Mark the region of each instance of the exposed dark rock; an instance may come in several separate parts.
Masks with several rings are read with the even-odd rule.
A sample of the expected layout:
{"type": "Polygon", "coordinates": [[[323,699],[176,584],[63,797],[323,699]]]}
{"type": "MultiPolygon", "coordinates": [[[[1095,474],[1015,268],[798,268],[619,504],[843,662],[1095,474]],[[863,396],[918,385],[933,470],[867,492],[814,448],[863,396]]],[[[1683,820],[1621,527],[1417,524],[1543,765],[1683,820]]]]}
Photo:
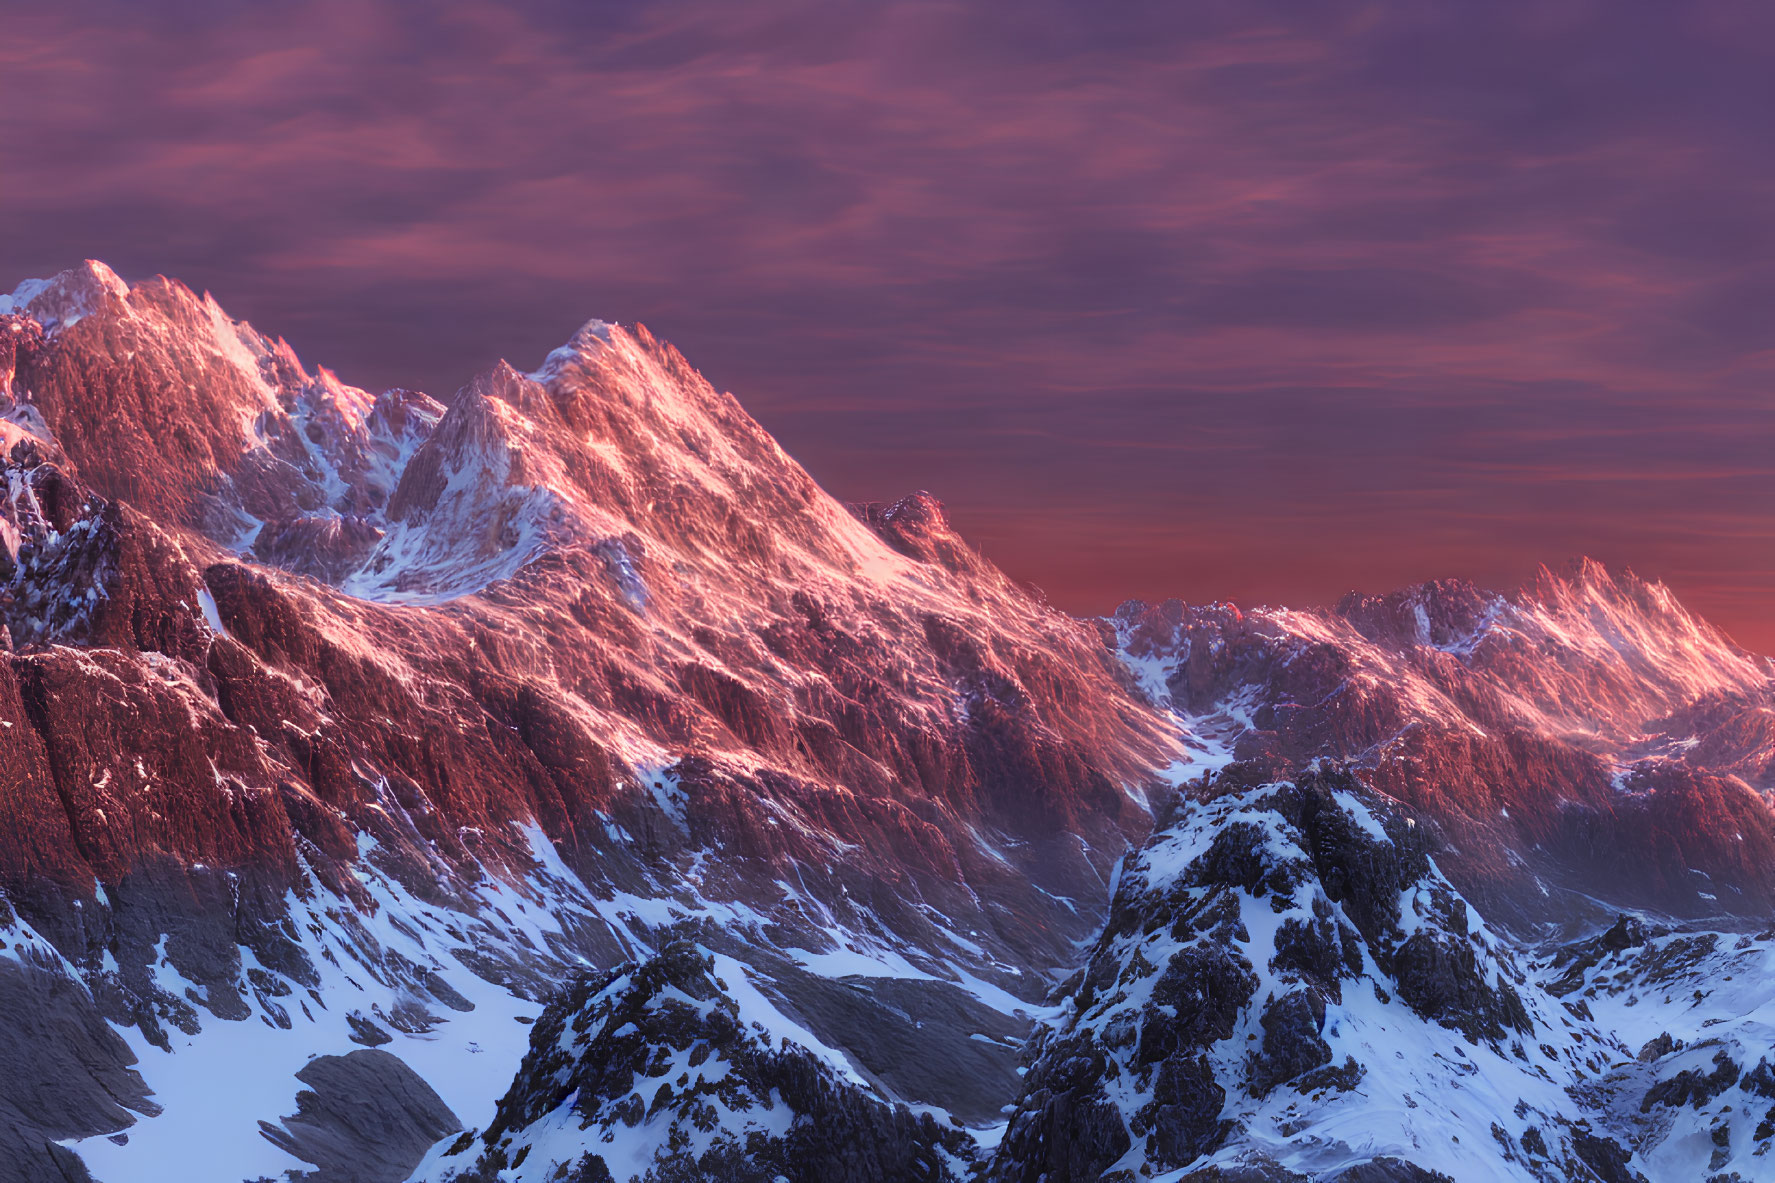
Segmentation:
{"type": "Polygon", "coordinates": [[[1226,1094],[1205,1057],[1172,1055],[1159,1067],[1150,1103],[1140,1116],[1152,1131],[1151,1148],[1160,1164],[1172,1166],[1184,1165],[1224,1143],[1229,1127],[1219,1120],[1226,1094]]]}
{"type": "Polygon", "coordinates": [[[1211,945],[1192,945],[1173,955],[1152,990],[1152,1004],[1144,1017],[1137,1062],[1150,1065],[1180,1054],[1186,1055],[1230,1035],[1243,1007],[1248,1003],[1258,983],[1248,963],[1224,948],[1211,945]]]}
{"type": "Polygon", "coordinates": [[[1408,1161],[1390,1157],[1382,1157],[1345,1169],[1336,1176],[1336,1183],[1456,1183],[1448,1175],[1421,1167],[1408,1161]]]}
{"type": "Polygon", "coordinates": [[[376,1048],[391,1042],[394,1038],[376,1022],[357,1012],[347,1015],[347,1022],[351,1029],[350,1038],[352,1042],[361,1044],[368,1048],[376,1048]]]}
{"type": "Polygon", "coordinates": [[[1531,1028],[1523,1005],[1511,984],[1501,981],[1494,986],[1485,981],[1471,945],[1421,931],[1407,940],[1393,955],[1394,972],[1401,997],[1420,1013],[1464,1034],[1471,1040],[1503,1038],[1507,1030],[1526,1032],[1531,1028]]]}
{"type": "Polygon", "coordinates": [[[1003,1016],[948,982],[854,977],[837,982],[767,961],[773,987],[783,995],[783,1009],[828,1045],[847,1048],[864,1070],[903,1100],[939,1106],[962,1121],[991,1125],[1022,1087],[1017,1070],[1029,1024],[1003,1016]],[[935,1040],[954,1050],[938,1056],[929,1054],[935,1040]]]}
{"type": "Polygon", "coordinates": [[[310,1087],[296,1094],[297,1112],[275,1124],[260,1122],[263,1137],[295,1157],[316,1166],[315,1170],[292,1173],[292,1183],[402,1183],[434,1142],[461,1128],[461,1123],[427,1083],[396,1055],[376,1049],[363,1049],[344,1055],[313,1058],[295,1077],[310,1087]]]}
{"type": "Polygon", "coordinates": [[[1377,840],[1335,802],[1335,792],[1365,792],[1365,788],[1345,771],[1311,773],[1277,791],[1276,810],[1299,828],[1317,876],[1330,900],[1340,904],[1363,938],[1372,944],[1382,944],[1399,923],[1399,892],[1426,874],[1435,840],[1430,833],[1399,818],[1390,819],[1386,840],[1377,840]]]}
{"type": "Polygon", "coordinates": [[[1638,917],[1620,914],[1610,928],[1593,938],[1565,945],[1554,954],[1553,964],[1563,969],[1562,975],[1549,987],[1556,995],[1567,995],[1581,988],[1589,971],[1605,960],[1644,945],[1652,934],[1638,917]]]}
{"type": "Polygon", "coordinates": [[[1648,1062],[1654,1061],[1682,1047],[1682,1043],[1674,1038],[1666,1031],[1644,1043],[1638,1053],[1637,1059],[1648,1062]]]}
{"type": "MultiPolygon", "coordinates": [[[[773,1049],[768,1035],[748,1026],[741,1009],[714,976],[714,960],[689,942],[678,941],[651,960],[578,980],[547,1006],[532,1028],[529,1052],[491,1127],[479,1137],[479,1156],[460,1164],[462,1180],[483,1178],[530,1152],[525,1131],[570,1101],[592,1157],[598,1157],[598,1128],[627,1129],[665,1117],[652,1170],[658,1180],[787,1178],[793,1183],[870,1183],[874,1180],[939,1183],[957,1178],[948,1164],[972,1159],[972,1141],[959,1131],[868,1094],[807,1052],[787,1043],[773,1049]],[[745,1116],[782,1107],[789,1108],[786,1132],[768,1133],[745,1116]],[[691,1131],[716,1135],[697,1150],[688,1149],[691,1131]],[[682,1055],[692,1071],[673,1068],[682,1055]]],[[[572,1168],[588,1178],[599,1178],[596,1165],[576,1160],[572,1168]]],[[[472,1142],[453,1152],[466,1158],[472,1142]]]]}
{"type": "Polygon", "coordinates": [[[1331,1047],[1319,1036],[1325,1022],[1325,1001],[1313,988],[1292,991],[1267,1003],[1262,1014],[1263,1037],[1260,1051],[1253,1059],[1250,1075],[1253,1095],[1264,1096],[1280,1084],[1293,1080],[1331,1061],[1331,1047]]]}
{"type": "Polygon", "coordinates": [[[0,1016],[4,1016],[6,1036],[0,1040],[0,1174],[11,1183],[74,1183],[87,1178],[75,1152],[53,1145],[54,1141],[118,1132],[133,1124],[137,1115],[160,1112],[134,1068],[135,1057],[121,1037],[105,1023],[87,990],[45,955],[40,960],[28,954],[22,957],[0,956],[0,1016]]]}
{"type": "Polygon", "coordinates": [[[1618,952],[1645,944],[1648,934],[1646,927],[1639,918],[1622,913],[1611,928],[1599,938],[1599,943],[1604,950],[1618,952]]]}
{"type": "Polygon", "coordinates": [[[1741,1068],[1723,1051],[1715,1052],[1711,1073],[1696,1069],[1685,1070],[1652,1085],[1645,1094],[1640,1107],[1643,1112],[1655,1105],[1673,1107],[1690,1106],[1699,1109],[1740,1081],[1741,1068]]]}
{"type": "Polygon", "coordinates": [[[1270,963],[1274,971],[1296,974],[1313,982],[1334,1001],[1341,1001],[1341,978],[1359,973],[1364,965],[1358,935],[1334,919],[1329,906],[1319,900],[1310,922],[1290,917],[1278,930],[1275,943],[1276,952],[1270,963]]]}
{"type": "Polygon", "coordinates": [[[1747,1092],[1766,1098],[1775,1098],[1775,1069],[1766,1057],[1761,1059],[1739,1079],[1739,1087],[1747,1092]]]}
{"type": "Polygon", "coordinates": [[[1248,822],[1234,822],[1216,834],[1208,850],[1191,868],[1191,881],[1199,884],[1241,888],[1260,898],[1272,890],[1285,896],[1302,875],[1298,865],[1276,861],[1268,852],[1270,832],[1267,828],[1248,822]]]}
{"type": "Polygon", "coordinates": [[[1117,1106],[1100,1092],[1111,1062],[1092,1040],[1060,1038],[1041,1046],[1028,1071],[1025,1091],[991,1166],[991,1178],[1009,1183],[1094,1183],[1106,1167],[1127,1152],[1133,1141],[1117,1106]]]}
{"type": "Polygon", "coordinates": [[[1309,1094],[1324,1090],[1347,1092],[1357,1088],[1367,1071],[1351,1056],[1346,1056],[1342,1064],[1330,1065],[1308,1072],[1293,1081],[1293,1087],[1300,1093],[1309,1094]]]}
{"type": "Polygon", "coordinates": [[[1577,1155],[1602,1183],[1647,1183],[1645,1177],[1630,1166],[1631,1152],[1612,1139],[1583,1128],[1573,1130],[1572,1145],[1577,1155]]]}

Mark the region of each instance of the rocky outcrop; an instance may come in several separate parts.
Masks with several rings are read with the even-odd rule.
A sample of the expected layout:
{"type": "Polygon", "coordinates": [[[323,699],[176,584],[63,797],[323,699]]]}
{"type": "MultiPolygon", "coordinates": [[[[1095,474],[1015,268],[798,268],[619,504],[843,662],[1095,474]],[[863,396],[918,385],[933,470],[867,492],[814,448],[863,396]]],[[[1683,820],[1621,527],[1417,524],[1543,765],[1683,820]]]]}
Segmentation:
{"type": "Polygon", "coordinates": [[[1348,596],[1331,611],[1241,610],[1230,605],[1125,604],[1113,621],[1119,646],[1154,701],[1180,712],[1198,732],[1218,735],[1240,758],[1279,774],[1327,756],[1349,762],[1366,784],[1435,821],[1448,840],[1445,871],[1497,921],[1526,934],[1546,923],[1607,923],[1593,900],[1702,918],[1722,911],[1757,918],[1775,908],[1775,817],[1767,803],[1775,690],[1770,662],[1748,655],[1676,604],[1668,589],[1584,560],[1506,597],[1446,579],[1381,597],[1348,596]]]}
{"type": "Polygon", "coordinates": [[[1590,1157],[1617,1152],[1623,1165],[1638,1161],[1609,1121],[1573,1102],[1567,1091],[1625,1051],[1608,1032],[1581,1023],[1534,983],[1532,968],[1441,875],[1434,862],[1440,843],[1422,821],[1372,793],[1350,772],[1317,764],[1293,780],[1247,788],[1237,765],[1192,792],[1125,866],[1104,933],[1084,969],[1062,989],[1060,1016],[1033,1040],[1024,1089],[987,1177],[1007,1183],[1127,1181],[1143,1178],[1290,1180],[1586,1179],[1590,1157]]]}
{"type": "Polygon", "coordinates": [[[6,1178],[20,1183],[76,1183],[88,1177],[76,1154],[58,1144],[61,1140],[99,1135],[120,1137],[138,1116],[160,1111],[134,1067],[136,1057],[122,1038],[106,1023],[88,990],[73,971],[0,899],[0,1014],[5,1016],[6,1038],[0,1041],[0,1166],[6,1178]]]}
{"type": "Polygon", "coordinates": [[[342,1056],[320,1056],[311,1061],[296,1075],[308,1088],[297,1094],[297,1112],[276,1124],[261,1122],[266,1139],[317,1169],[291,1173],[289,1183],[403,1183],[428,1150],[441,1139],[460,1130],[462,1124],[425,1081],[395,1055],[378,1049],[361,1049],[342,1056]]]}
{"type": "Polygon", "coordinates": [[[921,490],[892,503],[869,502],[848,505],[849,510],[900,554],[924,563],[934,563],[955,574],[1004,582],[1004,577],[955,531],[941,501],[928,492],[921,490]]]}
{"type": "Polygon", "coordinates": [[[712,1179],[762,1183],[784,1178],[792,1183],[938,1183],[965,1178],[974,1157],[973,1142],[959,1130],[880,1099],[837,1057],[787,1020],[747,979],[741,965],[678,940],[651,959],[580,980],[547,1007],[533,1028],[528,1055],[488,1130],[465,1135],[432,1154],[415,1179],[455,1183],[485,1180],[627,1180],[643,1175],[660,1183],[712,1179]]]}

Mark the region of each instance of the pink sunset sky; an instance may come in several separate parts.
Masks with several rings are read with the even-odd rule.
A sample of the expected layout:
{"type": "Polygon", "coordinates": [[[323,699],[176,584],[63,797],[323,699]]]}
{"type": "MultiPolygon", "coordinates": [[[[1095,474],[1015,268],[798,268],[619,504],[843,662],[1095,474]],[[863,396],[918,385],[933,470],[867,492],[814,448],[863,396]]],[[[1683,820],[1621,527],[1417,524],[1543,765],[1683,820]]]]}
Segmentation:
{"type": "Polygon", "coordinates": [[[175,274],[357,385],[450,392],[501,355],[527,368],[589,316],[646,322],[743,403],[838,497],[875,500],[929,488],[986,554],[1072,611],[1104,612],[1125,596],[1305,603],[1447,575],[1504,587],[1581,552],[1658,577],[1748,647],[1775,652],[1775,130],[1775,10],[1759,3],[1201,4],[897,3],[132,3],[4,6],[0,78],[0,289],[96,256],[130,277],[175,274]]]}

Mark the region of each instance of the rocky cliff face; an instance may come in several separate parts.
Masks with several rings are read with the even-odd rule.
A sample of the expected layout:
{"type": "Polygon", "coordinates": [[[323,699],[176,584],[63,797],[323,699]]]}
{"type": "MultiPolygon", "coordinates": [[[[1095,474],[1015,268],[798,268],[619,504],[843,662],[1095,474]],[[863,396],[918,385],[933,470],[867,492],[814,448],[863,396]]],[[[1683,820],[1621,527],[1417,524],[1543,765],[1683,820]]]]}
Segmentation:
{"type": "MultiPolygon", "coordinates": [[[[268,1031],[292,1074],[309,1051],[459,1034],[544,992],[584,962],[603,966],[650,947],[654,930],[684,919],[713,920],[798,983],[840,974],[905,982],[923,1005],[986,1009],[988,1027],[1033,1004],[1095,923],[1114,859],[1146,827],[1145,787],[1178,753],[1164,720],[1127,692],[1125,673],[1096,630],[1032,601],[957,538],[931,497],[853,511],[829,499],[740,409],[645,331],[592,322],[532,374],[499,365],[443,403],[404,390],[373,397],[303,368],[291,352],[172,280],[126,284],[92,263],[7,300],[3,618],[9,651],[0,667],[0,781],[15,820],[0,836],[0,890],[77,972],[102,1014],[125,1029],[168,1113],[115,1144],[81,1147],[95,1167],[123,1178],[176,1143],[171,1080],[223,1051],[241,1024],[268,1031]]],[[[297,1091],[293,1077],[233,1123],[248,1146],[297,1091]]],[[[865,1010],[811,1001],[834,1037],[872,1027],[865,1010]]],[[[934,1075],[901,1101],[983,1107],[934,1075]]],[[[488,1103],[507,1069],[443,1095],[464,1111],[488,1103]]]]}
{"type": "Polygon", "coordinates": [[[1775,786],[1775,689],[1769,660],[1747,654],[1683,610],[1666,588],[1584,561],[1506,597],[1448,580],[1377,598],[1350,596],[1329,612],[1126,604],[1114,621],[1123,652],[1154,702],[1184,715],[1270,774],[1300,768],[1321,755],[1348,761],[1368,785],[1433,817],[1451,839],[1444,866],[1463,891],[1520,933],[1549,924],[1607,922],[1590,899],[1698,918],[1723,912],[1762,918],[1775,902],[1775,819],[1765,798],[1775,786]]]}
{"type": "MultiPolygon", "coordinates": [[[[1161,1038],[1121,1092],[1050,1112],[1018,1078],[1024,1034],[1086,948],[1119,958],[1127,933],[1099,937],[1119,857],[1151,829],[1150,801],[1235,761],[1212,782],[1227,801],[1336,757],[1393,855],[1397,890],[1429,893],[1364,928],[1338,886],[1288,888],[1302,923],[1384,981],[1376,1030],[1424,1020],[1407,986],[1420,952],[1436,976],[1471,931],[1456,924],[1461,900],[1497,926],[1470,948],[1485,994],[1454,993],[1443,1011],[1492,998],[1479,1039],[1495,1052],[1565,1020],[1522,984],[1524,939],[1602,931],[1622,906],[1700,922],[1766,915],[1771,903],[1771,671],[1685,614],[1663,589],[1585,566],[1505,598],[1445,583],[1316,612],[1129,604],[1112,622],[1075,621],[1027,595],[962,540],[929,494],[849,508],[830,499],[738,406],[644,329],[592,321],[530,371],[500,364],[449,396],[356,390],[172,279],[129,284],[94,262],[0,297],[0,901],[8,928],[0,969],[42,1023],[15,1025],[43,1072],[0,1072],[21,1178],[265,1177],[382,1178],[512,1170],[521,1151],[577,1171],[602,1143],[562,1141],[569,1125],[635,1148],[637,1170],[742,1169],[821,1179],[840,1169],[933,1180],[987,1163],[1004,1104],[1026,1097],[994,1171],[1042,1159],[1084,1178],[1139,1150],[1154,1167],[1252,1140],[1319,1044],[1287,1035],[1268,1053],[1263,997],[1161,1038]],[[700,1039],[729,1075],[635,1123],[557,1088],[621,1061],[637,1089],[700,1039]],[[718,1146],[701,1124],[730,1075],[744,1137],[718,1146]],[[611,1006],[651,1017],[679,993],[695,1003],[631,1038],[608,1027],[611,1006]],[[1206,1050],[1225,1019],[1265,1066],[1224,1065],[1206,1050]],[[1387,828],[1395,812],[1443,835],[1434,859],[1387,828]],[[855,1162],[814,1134],[835,1122],[870,1150],[855,1162]],[[577,1034],[554,1050],[528,1038],[556,1024],[577,1034]],[[767,1010],[783,1023],[764,1044],[748,1024],[767,1010]]],[[[1315,1029],[1363,970],[1341,960],[1275,976],[1225,923],[1204,914],[1177,930],[1210,981],[1279,989],[1278,1031],[1315,1029]]],[[[1291,813],[1248,802],[1227,830],[1291,841],[1314,794],[1297,784],[1291,813]]],[[[1048,1034],[1026,1078],[1052,1097],[1072,1096],[1048,1034]]],[[[1192,882],[1226,910],[1246,886],[1192,882]]],[[[1580,1142],[1542,1130],[1548,1152],[1582,1157],[1580,1142]]],[[[1571,989],[1612,990],[1590,959],[1571,989]]],[[[1303,1070],[1343,1080],[1343,1054],[1303,1070]]]]}

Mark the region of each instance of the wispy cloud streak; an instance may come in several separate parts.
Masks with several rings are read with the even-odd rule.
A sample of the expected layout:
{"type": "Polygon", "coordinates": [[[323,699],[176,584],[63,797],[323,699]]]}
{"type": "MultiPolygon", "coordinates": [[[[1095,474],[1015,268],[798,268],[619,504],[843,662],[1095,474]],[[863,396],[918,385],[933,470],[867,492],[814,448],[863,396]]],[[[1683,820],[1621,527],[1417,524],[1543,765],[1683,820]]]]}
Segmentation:
{"type": "Polygon", "coordinates": [[[1765,125],[1775,101],[1772,18],[1757,4],[1500,3],[1487,5],[826,3],[415,4],[304,1],[274,5],[90,3],[13,8],[0,55],[0,283],[100,255],[127,273],[176,272],[360,383],[450,389],[499,355],[533,361],[591,314],[648,321],[739,396],[839,495],[872,498],[929,486],[991,554],[1071,607],[1100,610],[1121,594],[1309,600],[1450,572],[1503,582],[1582,550],[1659,575],[1747,643],[1775,650],[1775,482],[1768,457],[1775,426],[1775,157],[1765,125]]]}

